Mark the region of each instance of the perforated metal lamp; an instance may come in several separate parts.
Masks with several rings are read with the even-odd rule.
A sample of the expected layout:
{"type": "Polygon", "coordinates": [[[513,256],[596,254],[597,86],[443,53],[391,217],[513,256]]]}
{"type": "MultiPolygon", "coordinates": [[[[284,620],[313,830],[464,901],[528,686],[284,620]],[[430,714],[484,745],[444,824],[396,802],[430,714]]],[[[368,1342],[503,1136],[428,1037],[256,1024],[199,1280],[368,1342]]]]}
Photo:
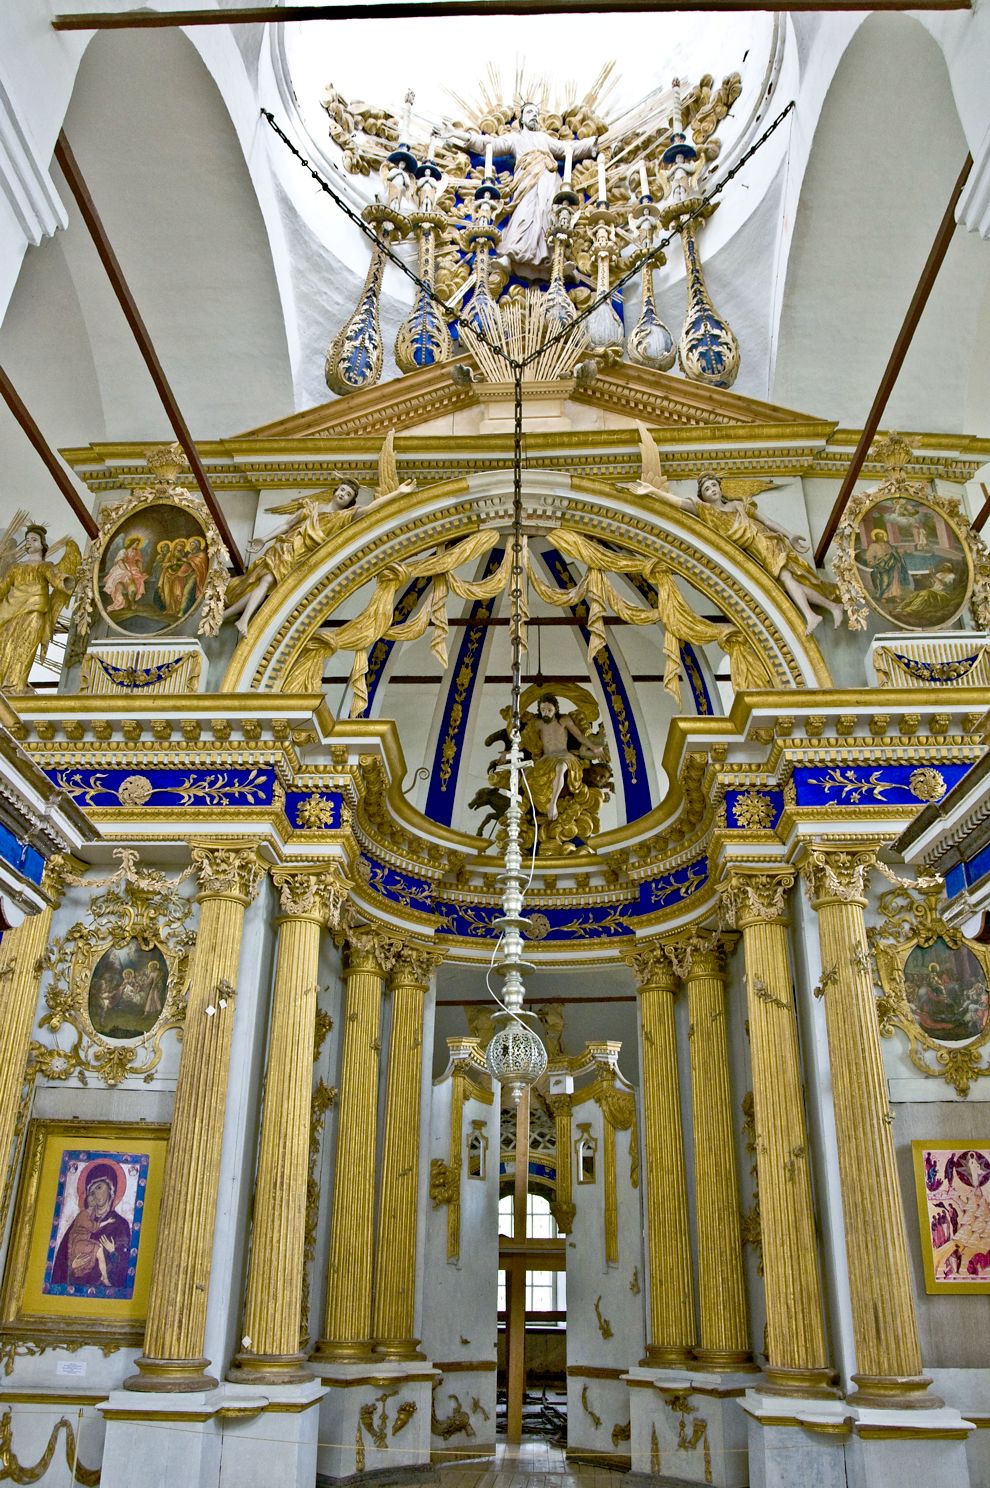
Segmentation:
{"type": "Polygon", "coordinates": [[[486,1065],[493,1079],[507,1086],[514,1104],[518,1105],[523,1088],[535,1084],[547,1067],[547,1052],[537,1033],[512,1017],[492,1038],[486,1050],[486,1065]]]}

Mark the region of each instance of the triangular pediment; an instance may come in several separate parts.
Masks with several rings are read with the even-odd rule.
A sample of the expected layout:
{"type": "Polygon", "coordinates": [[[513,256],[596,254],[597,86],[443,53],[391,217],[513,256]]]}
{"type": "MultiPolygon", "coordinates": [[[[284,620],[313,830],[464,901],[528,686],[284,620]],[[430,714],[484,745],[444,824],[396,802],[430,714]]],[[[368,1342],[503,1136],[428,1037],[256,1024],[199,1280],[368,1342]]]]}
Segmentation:
{"type": "MultiPolygon", "coordinates": [[[[708,387],[675,375],[627,363],[619,363],[600,370],[592,383],[584,385],[570,381],[560,389],[561,400],[583,411],[585,423],[589,409],[622,422],[639,420],[654,428],[710,429],[799,427],[806,436],[813,430],[822,438],[827,438],[835,424],[809,415],[723,389],[708,387]]],[[[504,391],[490,388],[483,381],[464,385],[453,381],[452,366],[469,364],[465,357],[456,362],[424,369],[342,397],[241,434],[236,439],[264,441],[385,435],[390,429],[406,432],[493,402],[505,406],[504,391]]]]}

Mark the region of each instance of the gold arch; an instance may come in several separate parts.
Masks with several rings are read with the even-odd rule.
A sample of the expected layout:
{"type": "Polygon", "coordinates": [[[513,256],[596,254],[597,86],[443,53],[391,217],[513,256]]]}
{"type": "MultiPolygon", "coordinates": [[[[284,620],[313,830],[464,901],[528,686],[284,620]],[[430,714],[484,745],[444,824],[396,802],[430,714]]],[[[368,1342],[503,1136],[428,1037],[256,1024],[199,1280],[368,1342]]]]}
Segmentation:
{"type": "MultiPolygon", "coordinates": [[[[364,508],[356,520],[337,532],[273,590],[252,620],[246,638],[238,645],[223,680],[222,691],[280,692],[290,669],[313,634],[348,597],[376,578],[388,564],[413,559],[441,543],[455,542],[487,526],[509,531],[512,494],[503,472],[492,473],[435,485],[364,508]]],[[[744,633],[773,670],[775,687],[829,687],[832,679],[815,637],[804,635],[801,615],[786,593],[755,561],[685,512],[604,481],[563,478],[557,492],[549,490],[545,474],[528,482],[523,472],[524,518],[544,531],[556,526],[643,553],[646,560],[660,559],[727,616],[744,633]]]]}

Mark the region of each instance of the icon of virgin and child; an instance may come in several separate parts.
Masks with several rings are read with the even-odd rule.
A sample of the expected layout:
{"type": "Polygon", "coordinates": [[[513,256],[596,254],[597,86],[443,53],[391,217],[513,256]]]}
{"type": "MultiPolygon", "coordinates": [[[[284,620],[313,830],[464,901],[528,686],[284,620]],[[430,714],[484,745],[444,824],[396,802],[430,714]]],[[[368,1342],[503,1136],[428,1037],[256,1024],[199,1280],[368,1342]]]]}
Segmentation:
{"type": "Polygon", "coordinates": [[[97,1296],[108,1291],[128,1293],[133,1278],[131,1225],[119,1210],[126,1193],[127,1179],[121,1164],[109,1157],[95,1159],[83,1166],[76,1183],[79,1208],[62,1236],[55,1253],[50,1275],[52,1287],[95,1291],[97,1296]]]}

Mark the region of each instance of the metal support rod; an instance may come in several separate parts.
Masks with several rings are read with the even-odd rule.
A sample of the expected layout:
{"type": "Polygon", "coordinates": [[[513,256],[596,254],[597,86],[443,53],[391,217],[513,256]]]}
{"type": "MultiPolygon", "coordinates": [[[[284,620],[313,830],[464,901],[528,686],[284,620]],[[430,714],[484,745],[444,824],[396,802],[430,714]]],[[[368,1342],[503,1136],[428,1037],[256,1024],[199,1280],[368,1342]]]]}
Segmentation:
{"type": "MultiPolygon", "coordinates": [[[[125,11],[114,13],[73,12],[57,15],[51,23],[59,31],[160,28],[199,25],[259,24],[285,21],[391,19],[479,15],[602,14],[643,11],[643,0],[373,0],[367,5],[356,4],[258,5],[221,10],[188,9],[169,12],[125,11]]],[[[656,11],[729,12],[763,10],[786,11],[826,11],[947,10],[970,9],[969,0],[875,0],[865,5],[862,0],[655,0],[649,8],[656,11]]]]}
{"type": "Polygon", "coordinates": [[[157,391],[177,440],[185,454],[196,482],[230,556],[235,572],[244,573],[244,563],[172,390],[88,188],[63,130],[59,135],[55,148],[55,156],[94,243],[99,257],[157,391]]]}
{"type": "Polygon", "coordinates": [[[972,156],[967,154],[963,167],[955,184],[935,238],[881,380],[871,408],[827,523],[815,551],[815,562],[818,567],[822,566],[873,440],[914,336],[956,227],[955,210],[973,164],[972,156]]]}
{"type": "Polygon", "coordinates": [[[17,392],[5,371],[0,367],[0,393],[15,419],[42,460],[88,537],[95,538],[99,530],[98,525],[76,490],[53,449],[49,446],[40,429],[17,392]]]}

